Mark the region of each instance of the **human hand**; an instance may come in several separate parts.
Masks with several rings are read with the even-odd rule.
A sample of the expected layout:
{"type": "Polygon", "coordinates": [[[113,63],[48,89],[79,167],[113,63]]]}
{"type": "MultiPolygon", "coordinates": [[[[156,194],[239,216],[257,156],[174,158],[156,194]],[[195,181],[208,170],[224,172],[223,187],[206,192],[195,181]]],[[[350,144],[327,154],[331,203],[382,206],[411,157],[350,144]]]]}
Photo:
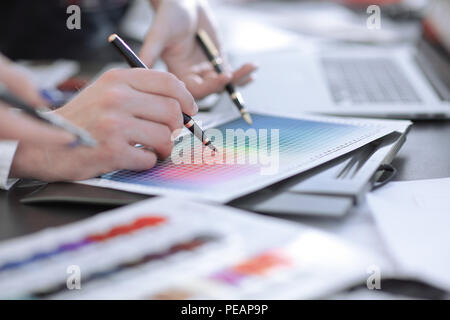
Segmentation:
{"type": "Polygon", "coordinates": [[[182,112],[192,115],[198,111],[195,101],[182,82],[169,73],[142,69],[117,69],[109,71],[103,75],[93,84],[84,90],[73,100],[55,112],[80,127],[88,131],[97,141],[97,146],[92,148],[79,147],[74,149],[60,148],[41,148],[25,143],[19,145],[11,168],[11,177],[26,177],[49,181],[82,180],[120,169],[139,170],[149,169],[155,165],[157,158],[165,158],[170,155],[173,147],[172,131],[183,127],[182,112]],[[145,148],[136,148],[135,144],[141,144],[145,148]]]}
{"type": "Polygon", "coordinates": [[[41,97],[38,89],[24,69],[22,68],[5,57],[0,54],[0,83],[4,84],[10,91],[32,106],[36,107],[43,106],[49,104],[41,97]]]}
{"type": "Polygon", "coordinates": [[[233,72],[222,53],[224,73],[219,75],[215,71],[197,43],[195,38],[196,32],[200,29],[205,30],[222,54],[221,47],[212,16],[206,1],[186,0],[150,0],[157,12],[154,21],[146,37],[140,56],[147,65],[151,66],[160,55],[168,67],[168,71],[174,74],[185,83],[187,88],[196,99],[200,99],[210,94],[223,91],[226,84],[231,82],[240,87],[252,81],[252,74],[256,69],[255,65],[248,63],[233,72]]]}
{"type": "Polygon", "coordinates": [[[49,146],[66,146],[76,139],[72,134],[68,133],[61,129],[53,127],[30,117],[26,114],[17,112],[9,108],[7,105],[0,103],[0,140],[10,140],[19,141],[23,143],[29,143],[40,147],[49,146]]]}

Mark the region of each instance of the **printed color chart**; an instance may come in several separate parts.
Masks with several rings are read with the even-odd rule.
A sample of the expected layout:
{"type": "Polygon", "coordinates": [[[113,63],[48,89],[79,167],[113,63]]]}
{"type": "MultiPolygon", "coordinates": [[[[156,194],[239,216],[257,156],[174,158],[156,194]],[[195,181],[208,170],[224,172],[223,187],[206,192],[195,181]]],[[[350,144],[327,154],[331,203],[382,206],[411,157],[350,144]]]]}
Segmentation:
{"type": "Polygon", "coordinates": [[[160,162],[152,169],[140,172],[122,170],[104,175],[99,179],[92,179],[81,183],[149,194],[176,194],[198,199],[205,199],[220,202],[226,202],[250,192],[254,191],[311,168],[351,151],[392,131],[388,128],[371,122],[357,122],[353,120],[314,117],[298,119],[252,114],[254,122],[251,127],[240,118],[206,131],[220,151],[213,156],[210,150],[202,146],[190,135],[183,136],[176,142],[172,157],[160,162]]]}
{"type": "Polygon", "coordinates": [[[376,256],[362,251],[350,244],[306,226],[246,212],[219,205],[210,205],[198,202],[160,197],[99,214],[72,224],[46,230],[0,243],[0,299],[171,299],[175,298],[212,299],[308,299],[322,296],[326,293],[346,288],[355,283],[366,281],[368,264],[375,263],[385,271],[388,267],[376,256]],[[73,271],[78,269],[79,290],[71,289],[69,284],[76,284],[73,271]]]}

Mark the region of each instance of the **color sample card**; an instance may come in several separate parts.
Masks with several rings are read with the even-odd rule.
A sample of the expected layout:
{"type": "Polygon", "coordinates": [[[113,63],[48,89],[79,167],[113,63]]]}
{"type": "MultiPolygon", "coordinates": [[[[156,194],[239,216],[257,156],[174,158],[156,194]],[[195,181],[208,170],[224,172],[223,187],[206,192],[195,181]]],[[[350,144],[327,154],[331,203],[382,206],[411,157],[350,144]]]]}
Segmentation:
{"type": "Polygon", "coordinates": [[[366,267],[374,262],[385,271],[386,267],[382,258],[363,251],[334,237],[305,226],[218,205],[210,205],[172,198],[158,198],[144,201],[100,214],[76,223],[57,228],[52,228],[27,236],[0,243],[0,299],[172,299],[176,298],[243,299],[314,298],[364,280],[367,278],[366,267]]]}
{"type": "Polygon", "coordinates": [[[148,194],[175,194],[192,198],[226,202],[314,167],[364,145],[393,131],[384,125],[373,121],[320,117],[288,118],[257,114],[253,114],[253,125],[249,126],[241,117],[205,131],[219,151],[215,153],[203,145],[191,135],[185,135],[177,139],[171,157],[158,163],[154,168],[140,172],[123,170],[103,175],[101,178],[88,180],[81,183],[148,194]]]}

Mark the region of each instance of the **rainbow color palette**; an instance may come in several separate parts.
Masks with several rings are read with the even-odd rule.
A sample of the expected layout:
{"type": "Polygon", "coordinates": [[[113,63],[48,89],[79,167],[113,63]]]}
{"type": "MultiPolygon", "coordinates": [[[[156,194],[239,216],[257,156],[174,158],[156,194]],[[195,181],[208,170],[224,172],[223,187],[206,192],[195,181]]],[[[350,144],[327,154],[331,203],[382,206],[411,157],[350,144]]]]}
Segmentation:
{"type": "Polygon", "coordinates": [[[140,172],[123,170],[105,174],[101,178],[84,181],[81,183],[147,194],[175,194],[192,198],[226,202],[314,167],[364,145],[393,131],[377,122],[369,121],[323,117],[286,118],[259,114],[252,114],[254,124],[250,126],[241,118],[233,120],[206,131],[220,151],[216,154],[204,147],[190,135],[183,136],[176,141],[174,150],[170,158],[159,162],[154,168],[140,172]]]}

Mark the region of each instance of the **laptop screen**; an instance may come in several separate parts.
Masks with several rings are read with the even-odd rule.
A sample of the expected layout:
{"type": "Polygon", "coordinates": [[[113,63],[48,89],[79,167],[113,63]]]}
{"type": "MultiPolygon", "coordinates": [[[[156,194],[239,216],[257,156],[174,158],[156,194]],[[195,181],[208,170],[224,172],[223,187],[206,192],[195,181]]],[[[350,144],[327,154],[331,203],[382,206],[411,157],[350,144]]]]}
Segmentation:
{"type": "Polygon", "coordinates": [[[446,89],[450,90],[450,29],[449,25],[450,9],[450,1],[446,0],[430,0],[422,21],[422,37],[418,44],[419,54],[419,60],[423,60],[420,62],[426,62],[426,67],[433,78],[438,78],[441,83],[445,85],[446,89]]]}

